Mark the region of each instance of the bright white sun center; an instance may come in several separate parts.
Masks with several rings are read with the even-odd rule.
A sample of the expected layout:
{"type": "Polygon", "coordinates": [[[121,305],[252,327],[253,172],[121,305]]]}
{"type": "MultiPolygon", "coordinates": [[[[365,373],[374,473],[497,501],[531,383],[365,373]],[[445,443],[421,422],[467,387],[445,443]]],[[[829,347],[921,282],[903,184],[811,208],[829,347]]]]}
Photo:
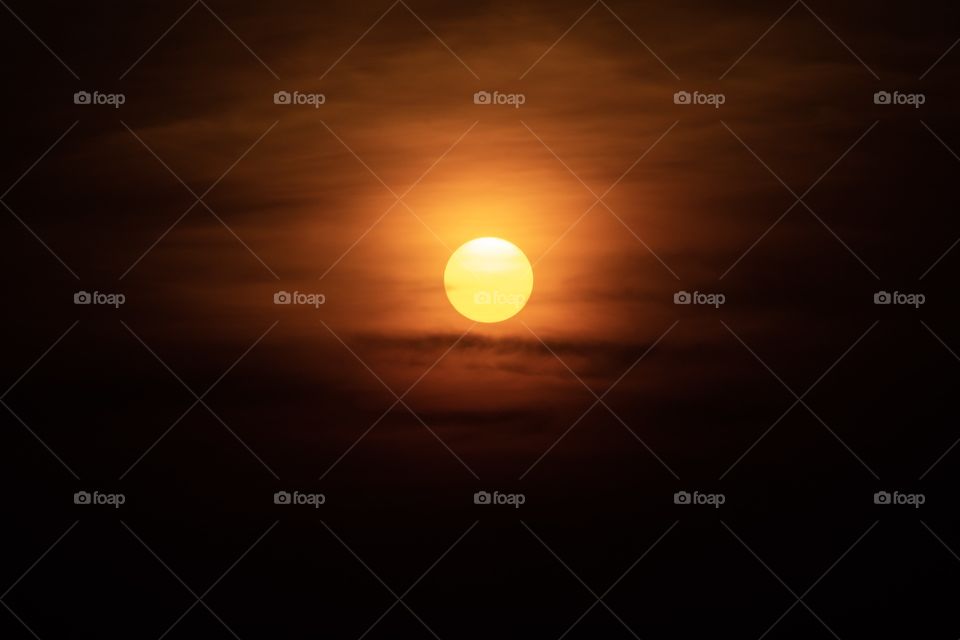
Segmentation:
{"type": "Polygon", "coordinates": [[[533,286],[533,271],[530,262],[519,248],[505,240],[493,237],[484,237],[472,240],[459,247],[448,260],[444,274],[444,283],[447,296],[454,308],[467,318],[478,322],[491,323],[503,321],[517,314],[528,302],[533,286]]]}

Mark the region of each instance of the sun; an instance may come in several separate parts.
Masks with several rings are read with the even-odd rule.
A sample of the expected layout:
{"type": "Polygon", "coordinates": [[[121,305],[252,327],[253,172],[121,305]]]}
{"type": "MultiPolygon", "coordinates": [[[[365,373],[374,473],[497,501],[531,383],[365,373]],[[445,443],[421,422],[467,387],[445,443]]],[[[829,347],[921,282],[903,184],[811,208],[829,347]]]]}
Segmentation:
{"type": "Polygon", "coordinates": [[[469,319],[477,322],[492,323],[501,322],[514,316],[526,305],[533,288],[533,269],[528,259],[518,247],[508,241],[494,237],[483,237],[471,240],[458,248],[448,260],[444,274],[444,284],[448,300],[458,312],[469,319]]]}

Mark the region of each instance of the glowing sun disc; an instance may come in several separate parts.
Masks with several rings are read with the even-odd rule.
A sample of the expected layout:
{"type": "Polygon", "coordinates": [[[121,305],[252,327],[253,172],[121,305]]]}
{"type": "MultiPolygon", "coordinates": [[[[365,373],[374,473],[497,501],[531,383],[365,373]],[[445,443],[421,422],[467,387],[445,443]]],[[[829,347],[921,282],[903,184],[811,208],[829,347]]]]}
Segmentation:
{"type": "Polygon", "coordinates": [[[529,299],[533,286],[533,271],[529,260],[517,246],[503,239],[492,237],[481,237],[461,245],[449,258],[444,273],[444,284],[447,296],[452,305],[460,314],[476,322],[493,323],[502,321],[514,316],[523,308],[529,299]]]}

